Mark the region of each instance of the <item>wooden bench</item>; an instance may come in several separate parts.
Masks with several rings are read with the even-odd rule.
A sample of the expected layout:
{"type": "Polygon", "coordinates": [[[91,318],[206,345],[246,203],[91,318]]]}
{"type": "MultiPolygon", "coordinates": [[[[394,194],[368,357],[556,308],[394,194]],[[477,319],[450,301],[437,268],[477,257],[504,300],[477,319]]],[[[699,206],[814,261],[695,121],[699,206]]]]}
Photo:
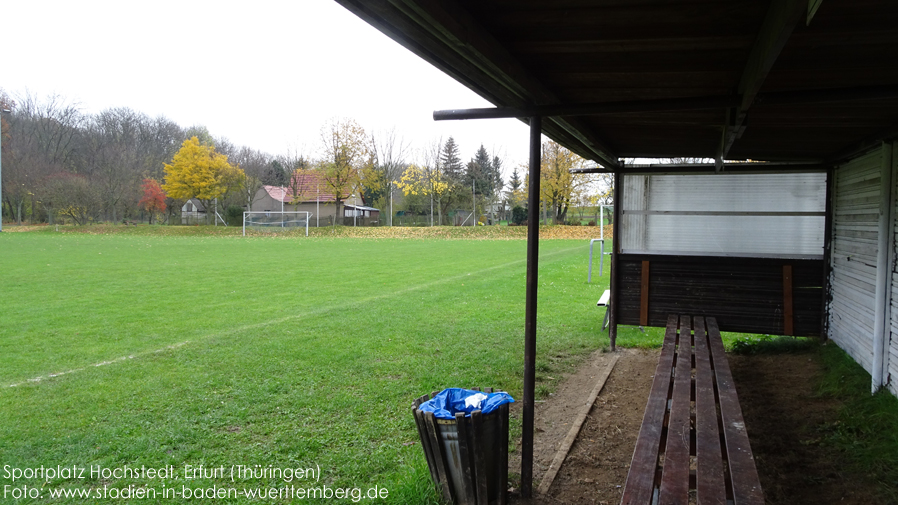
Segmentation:
{"type": "Polygon", "coordinates": [[[716,504],[755,505],[765,503],[732,377],[726,358],[716,319],[670,315],[668,319],[662,350],[622,497],[622,504],[659,505],[697,503],[701,505],[716,504]]]}
{"type": "Polygon", "coordinates": [[[609,319],[610,305],[610,290],[605,290],[600,298],[597,303],[597,307],[605,307],[606,309],[604,318],[602,326],[602,331],[608,326],[609,319]]]}

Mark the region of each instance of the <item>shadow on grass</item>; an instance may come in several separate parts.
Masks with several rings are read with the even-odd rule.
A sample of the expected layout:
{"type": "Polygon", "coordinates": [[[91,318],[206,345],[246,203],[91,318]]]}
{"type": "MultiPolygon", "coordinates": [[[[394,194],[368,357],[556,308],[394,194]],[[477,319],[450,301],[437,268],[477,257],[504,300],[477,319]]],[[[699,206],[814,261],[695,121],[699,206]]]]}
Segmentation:
{"type": "Polygon", "coordinates": [[[815,338],[809,338],[785,336],[777,336],[753,334],[729,334],[730,342],[725,342],[729,351],[735,354],[744,355],[763,355],[808,352],[819,346],[819,340],[815,338]]]}
{"type": "Polygon", "coordinates": [[[765,355],[807,353],[816,355],[823,366],[823,373],[816,388],[816,395],[839,400],[842,405],[839,409],[837,421],[822,428],[821,432],[823,443],[835,449],[840,454],[842,467],[847,472],[869,481],[875,486],[884,503],[898,503],[898,399],[884,387],[871,395],[871,376],[851,357],[832,342],[821,343],[820,339],[762,335],[738,335],[729,347],[732,353],[744,355],[765,355]]]}
{"type": "Polygon", "coordinates": [[[828,428],[826,440],[846,455],[845,463],[849,470],[865,476],[877,483],[885,503],[898,503],[898,399],[884,387],[871,395],[871,376],[857,363],[841,349],[831,343],[819,346],[819,352],[826,371],[818,389],[819,394],[841,399],[844,403],[839,415],[839,420],[828,428]]]}

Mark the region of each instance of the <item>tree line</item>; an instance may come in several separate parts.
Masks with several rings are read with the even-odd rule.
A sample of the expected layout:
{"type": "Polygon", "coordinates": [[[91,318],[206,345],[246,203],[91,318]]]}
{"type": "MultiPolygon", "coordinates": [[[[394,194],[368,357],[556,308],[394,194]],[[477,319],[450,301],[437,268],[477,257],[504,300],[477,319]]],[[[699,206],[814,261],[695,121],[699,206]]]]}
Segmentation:
{"type": "MultiPolygon", "coordinates": [[[[393,131],[368,132],[352,119],[333,119],[322,127],[316,155],[297,153],[274,156],[246,146],[236,146],[224,137],[214,137],[204,126],[183,127],[162,116],[154,118],[128,108],[111,108],[96,114],[84,114],[79,107],[56,95],[40,101],[30,94],[14,99],[0,89],[0,108],[10,112],[0,115],[2,142],[2,192],[0,206],[5,221],[52,223],[61,215],[80,225],[98,221],[155,220],[172,223],[187,199],[196,198],[205,206],[239,214],[250,207],[262,185],[284,186],[296,202],[308,197],[297,183],[304,171],[314,171],[335,199],[336,215],[351,195],[361,196],[366,204],[391,217],[383,224],[391,224],[396,211],[429,216],[433,224],[471,224],[507,219],[506,210],[526,206],[528,185],[524,167],[515,167],[508,181],[503,180],[504,159],[481,145],[467,162],[463,162],[459,146],[452,137],[415,150],[393,131]]],[[[543,175],[541,197],[554,222],[565,222],[568,210],[595,181],[593,177],[570,174],[570,169],[580,167],[585,161],[550,140],[543,145],[543,175]]]]}

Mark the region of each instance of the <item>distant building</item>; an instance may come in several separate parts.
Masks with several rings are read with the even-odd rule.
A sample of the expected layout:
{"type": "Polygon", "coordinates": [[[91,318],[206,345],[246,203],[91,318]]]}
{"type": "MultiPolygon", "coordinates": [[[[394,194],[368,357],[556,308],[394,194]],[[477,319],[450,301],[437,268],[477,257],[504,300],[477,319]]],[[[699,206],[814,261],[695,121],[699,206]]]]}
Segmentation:
{"type": "Polygon", "coordinates": [[[203,204],[197,198],[193,198],[185,202],[181,209],[181,224],[185,225],[190,224],[204,224],[206,220],[206,210],[203,204]]]}
{"type": "MultiPolygon", "coordinates": [[[[300,174],[296,174],[288,187],[264,185],[257,191],[250,210],[258,212],[280,212],[305,211],[310,213],[310,226],[332,226],[336,211],[335,204],[335,198],[319,174],[313,171],[307,171],[300,174]]],[[[343,202],[343,224],[352,225],[354,216],[358,225],[378,224],[380,209],[364,206],[364,200],[359,197],[359,204],[343,202]]]]}
{"type": "Polygon", "coordinates": [[[344,203],[343,210],[345,225],[359,225],[363,226],[374,225],[378,225],[380,220],[380,210],[375,208],[360,205],[344,203]]]}

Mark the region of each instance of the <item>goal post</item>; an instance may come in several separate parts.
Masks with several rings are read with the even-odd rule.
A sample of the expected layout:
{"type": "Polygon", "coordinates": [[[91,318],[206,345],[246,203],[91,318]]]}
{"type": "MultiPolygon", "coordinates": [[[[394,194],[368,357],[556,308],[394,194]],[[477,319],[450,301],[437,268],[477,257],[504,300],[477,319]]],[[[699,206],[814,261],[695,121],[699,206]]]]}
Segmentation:
{"type": "Polygon", "coordinates": [[[305,230],[305,236],[308,236],[308,232],[309,222],[312,216],[311,212],[305,211],[245,211],[243,214],[243,236],[246,236],[247,229],[259,231],[267,233],[277,233],[294,230],[305,230]]]}

